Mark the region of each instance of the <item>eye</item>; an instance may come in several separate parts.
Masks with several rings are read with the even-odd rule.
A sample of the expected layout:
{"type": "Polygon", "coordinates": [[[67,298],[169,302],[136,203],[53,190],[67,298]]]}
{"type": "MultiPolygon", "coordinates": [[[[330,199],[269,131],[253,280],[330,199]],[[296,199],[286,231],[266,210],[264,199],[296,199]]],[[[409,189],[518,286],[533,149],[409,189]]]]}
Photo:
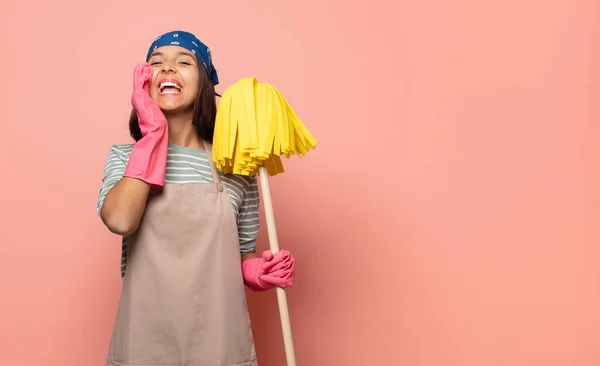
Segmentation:
{"type": "Polygon", "coordinates": [[[180,61],[180,64],[187,65],[191,65],[191,63],[186,61],[180,61]]]}
{"type": "Polygon", "coordinates": [[[160,61],[154,61],[149,64],[152,66],[157,65],[161,63],[160,61]]]}

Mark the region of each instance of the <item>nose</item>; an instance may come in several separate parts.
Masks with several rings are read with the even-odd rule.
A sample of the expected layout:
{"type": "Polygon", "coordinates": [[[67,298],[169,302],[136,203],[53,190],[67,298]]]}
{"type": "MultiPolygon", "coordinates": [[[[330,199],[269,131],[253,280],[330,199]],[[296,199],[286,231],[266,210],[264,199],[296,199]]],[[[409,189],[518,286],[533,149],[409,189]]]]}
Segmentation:
{"type": "Polygon", "coordinates": [[[164,63],[163,61],[162,70],[160,71],[165,72],[174,72],[175,70],[175,68],[172,61],[165,61],[164,63]]]}

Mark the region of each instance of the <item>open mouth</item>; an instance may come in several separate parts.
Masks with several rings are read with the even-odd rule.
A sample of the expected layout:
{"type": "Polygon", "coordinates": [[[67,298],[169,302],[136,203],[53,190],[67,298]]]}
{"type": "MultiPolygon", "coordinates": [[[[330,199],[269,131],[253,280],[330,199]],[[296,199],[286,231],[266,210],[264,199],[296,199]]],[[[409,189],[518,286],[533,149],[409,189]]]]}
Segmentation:
{"type": "Polygon", "coordinates": [[[181,93],[182,87],[177,81],[173,80],[164,80],[160,82],[158,86],[160,94],[164,94],[168,95],[177,94],[181,93]]]}

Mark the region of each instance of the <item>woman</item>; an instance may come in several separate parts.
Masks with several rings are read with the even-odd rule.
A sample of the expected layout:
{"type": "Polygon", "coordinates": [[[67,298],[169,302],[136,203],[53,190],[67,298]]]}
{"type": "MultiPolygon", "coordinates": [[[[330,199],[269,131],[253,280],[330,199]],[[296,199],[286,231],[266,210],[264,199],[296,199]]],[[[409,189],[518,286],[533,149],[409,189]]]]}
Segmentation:
{"type": "Polygon", "coordinates": [[[192,34],[181,31],[173,31],[158,37],[150,47],[145,62],[135,67],[132,100],[133,108],[128,128],[136,144],[112,146],[107,159],[97,210],[108,230],[123,237],[121,272],[124,282],[106,365],[115,366],[201,365],[220,366],[257,365],[243,284],[255,292],[293,285],[295,260],[289,252],[282,251],[274,255],[268,251],[259,256],[255,252],[259,221],[257,181],[255,177],[224,175],[216,169],[211,157],[211,148],[216,110],[214,85],[219,83],[209,49],[192,34]]]}

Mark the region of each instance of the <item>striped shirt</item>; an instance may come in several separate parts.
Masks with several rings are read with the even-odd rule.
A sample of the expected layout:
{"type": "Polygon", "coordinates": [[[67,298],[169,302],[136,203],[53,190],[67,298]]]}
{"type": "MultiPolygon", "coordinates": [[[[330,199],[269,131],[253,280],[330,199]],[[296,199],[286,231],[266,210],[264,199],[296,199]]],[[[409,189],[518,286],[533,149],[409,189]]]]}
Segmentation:
{"type": "MultiPolygon", "coordinates": [[[[256,248],[256,240],[259,230],[259,195],[256,177],[226,174],[219,172],[223,183],[227,190],[238,225],[238,233],[240,241],[240,251],[242,255],[250,252],[254,252],[256,248]]],[[[207,155],[205,151],[182,146],[169,144],[165,177],[165,183],[174,184],[205,183],[214,183],[207,155]]],[[[107,194],[123,176],[134,144],[118,144],[111,147],[105,163],[104,174],[97,204],[97,212],[100,216],[101,209],[107,194]]],[[[122,240],[121,271],[121,276],[124,277],[126,267],[127,239],[125,236],[122,240]]]]}

